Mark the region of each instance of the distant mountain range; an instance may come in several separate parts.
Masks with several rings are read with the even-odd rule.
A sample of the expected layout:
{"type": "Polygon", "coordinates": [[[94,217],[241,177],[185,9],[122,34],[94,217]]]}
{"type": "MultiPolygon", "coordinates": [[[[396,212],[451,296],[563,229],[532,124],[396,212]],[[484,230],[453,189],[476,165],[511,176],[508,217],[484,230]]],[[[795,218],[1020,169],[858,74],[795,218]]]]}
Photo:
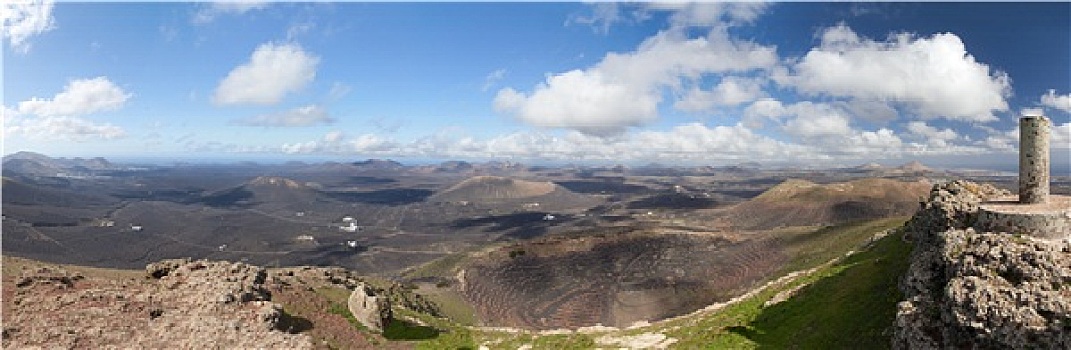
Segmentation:
{"type": "Polygon", "coordinates": [[[11,172],[27,175],[46,176],[56,176],[60,174],[93,173],[107,171],[123,170],[125,167],[118,166],[101,157],[89,158],[52,158],[42,154],[31,152],[18,152],[13,154],[3,157],[3,170],[5,174],[11,172]]]}

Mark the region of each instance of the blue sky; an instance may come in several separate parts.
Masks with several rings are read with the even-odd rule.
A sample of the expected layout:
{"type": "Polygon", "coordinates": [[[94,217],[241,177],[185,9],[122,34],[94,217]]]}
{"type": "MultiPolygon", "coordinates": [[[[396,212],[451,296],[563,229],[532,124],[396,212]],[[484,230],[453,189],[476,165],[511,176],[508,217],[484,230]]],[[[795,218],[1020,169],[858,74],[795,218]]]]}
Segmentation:
{"type": "Polygon", "coordinates": [[[814,164],[898,163],[916,159],[962,165],[1013,165],[1017,138],[1016,119],[1023,114],[1044,114],[1054,121],[1053,144],[1055,163],[1065,166],[1071,142],[1071,9],[1070,3],[645,3],[621,4],[607,3],[58,3],[17,1],[4,3],[3,87],[4,153],[34,151],[57,156],[100,156],[125,158],[348,159],[375,157],[402,159],[497,159],[533,162],[731,164],[747,161],[814,164]]]}

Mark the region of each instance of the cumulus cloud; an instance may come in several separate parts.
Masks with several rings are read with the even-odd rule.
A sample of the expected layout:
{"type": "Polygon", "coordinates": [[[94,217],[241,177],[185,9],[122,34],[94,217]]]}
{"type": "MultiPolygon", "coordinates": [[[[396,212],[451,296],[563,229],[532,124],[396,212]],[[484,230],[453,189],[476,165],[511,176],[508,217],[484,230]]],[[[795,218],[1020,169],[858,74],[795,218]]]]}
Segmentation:
{"type": "Polygon", "coordinates": [[[303,127],[334,123],[335,121],[323,107],[316,105],[308,105],[277,113],[265,114],[251,117],[234,121],[235,124],[247,126],[276,127],[303,127]]]}
{"type": "Polygon", "coordinates": [[[528,94],[522,93],[510,88],[500,89],[494,100],[495,109],[501,112],[513,113],[517,118],[529,124],[544,127],[571,128],[594,134],[603,134],[620,132],[624,127],[639,125],[653,120],[657,115],[657,106],[661,99],[654,91],[622,82],[615,82],[600,72],[574,70],[566,73],[548,77],[546,83],[537,87],[535,92],[528,94]]]}
{"type": "Polygon", "coordinates": [[[762,87],[762,81],[758,79],[753,79],[729,76],[724,78],[710,90],[702,90],[698,88],[692,88],[681,98],[674,103],[674,108],[684,111],[695,112],[708,111],[715,107],[734,106],[753,101],[765,96],[762,87]]]}
{"type": "Polygon", "coordinates": [[[837,137],[843,137],[851,134],[853,130],[850,125],[850,120],[843,112],[827,104],[805,101],[788,106],[785,111],[790,115],[796,116],[784,124],[785,131],[793,135],[806,139],[837,137]]]}
{"type": "Polygon", "coordinates": [[[567,160],[628,161],[673,161],[700,162],[712,160],[751,159],[758,157],[769,159],[803,154],[805,148],[786,144],[756,133],[740,125],[710,127],[694,122],[663,131],[645,131],[611,137],[600,137],[569,130],[563,135],[552,135],[540,132],[517,132],[481,140],[468,136],[456,130],[447,130],[406,143],[367,133],[351,139],[328,137],[308,142],[284,144],[282,150],[288,153],[330,153],[443,158],[491,158],[567,160]]]}
{"type": "Polygon", "coordinates": [[[79,117],[65,116],[51,116],[38,118],[5,118],[5,133],[27,136],[31,138],[53,140],[83,142],[98,139],[110,140],[125,137],[126,133],[122,128],[111,124],[97,124],[79,117]]]}
{"type": "Polygon", "coordinates": [[[348,141],[341,131],[331,131],[318,140],[303,142],[283,144],[280,148],[282,152],[290,154],[351,154],[376,155],[380,154],[399,155],[401,151],[396,142],[384,137],[372,134],[362,134],[348,141]]]}
{"type": "Polygon", "coordinates": [[[505,88],[499,91],[494,100],[495,110],[513,115],[522,121],[536,126],[572,129],[587,133],[604,135],[619,133],[628,127],[646,124],[658,118],[657,107],[661,103],[664,89],[681,87],[683,82],[694,81],[706,75],[745,72],[773,67],[778,62],[775,48],[731,39],[723,26],[711,30],[705,37],[690,38],[681,30],[665,30],[647,39],[634,51],[627,53],[609,53],[598,63],[591,68],[551,75],[529,93],[520,92],[512,88],[505,88]]]}
{"type": "Polygon", "coordinates": [[[821,44],[790,64],[789,68],[774,74],[775,82],[813,96],[827,96],[895,102],[911,109],[923,118],[945,118],[955,120],[987,122],[996,120],[993,111],[1005,111],[1009,108],[1005,99],[1010,94],[1010,78],[1005,74],[977,61],[968,53],[959,37],[951,33],[937,34],[927,38],[921,38],[905,33],[893,35],[885,43],[862,38],[844,24],[825,30],[821,35],[821,44]]]}
{"type": "Polygon", "coordinates": [[[933,127],[922,121],[915,121],[907,123],[907,130],[920,137],[927,142],[927,144],[933,147],[948,147],[950,142],[959,138],[959,134],[950,128],[940,129],[933,127]]]}
{"type": "Polygon", "coordinates": [[[18,103],[17,111],[24,114],[31,114],[43,117],[72,116],[87,114],[103,111],[108,111],[120,109],[131,96],[104,76],[87,79],[78,79],[70,81],[65,87],[63,91],[50,98],[39,98],[35,97],[18,103]]]}
{"type": "Polygon", "coordinates": [[[684,2],[667,1],[663,2],[653,2],[646,5],[649,10],[660,11],[673,11],[669,22],[676,27],[705,27],[725,24],[736,25],[754,22],[762,14],[769,5],[763,2],[684,2]]]}
{"type": "Polygon", "coordinates": [[[232,14],[240,15],[253,10],[265,9],[268,5],[268,1],[250,0],[225,0],[206,4],[193,15],[192,22],[195,24],[204,24],[212,22],[221,15],[232,14]]]}
{"type": "Polygon", "coordinates": [[[1071,113],[1071,93],[1062,95],[1058,95],[1055,90],[1050,90],[1045,95],[1041,96],[1040,101],[1043,106],[1057,109],[1067,113],[1071,113]]]}
{"type": "Polygon", "coordinates": [[[597,33],[605,35],[609,33],[611,27],[617,23],[629,21],[629,17],[624,16],[621,12],[621,5],[613,2],[599,2],[591,5],[592,12],[591,15],[578,15],[572,16],[566,21],[566,25],[575,24],[589,25],[597,33]]]}
{"type": "Polygon", "coordinates": [[[298,91],[314,80],[319,58],[306,52],[297,44],[285,44],[265,43],[256,48],[249,61],[235,68],[220,82],[213,97],[213,102],[220,105],[235,104],[250,104],[269,105],[278,103],[286,94],[298,91]]]}
{"type": "Polygon", "coordinates": [[[1050,148],[1071,149],[1071,122],[1060,124],[1054,125],[1051,132],[1050,148]]]}
{"type": "Polygon", "coordinates": [[[2,36],[16,52],[27,53],[30,47],[29,38],[46,32],[55,28],[52,12],[54,5],[53,1],[26,0],[9,0],[0,4],[0,19],[2,19],[2,36]]]}

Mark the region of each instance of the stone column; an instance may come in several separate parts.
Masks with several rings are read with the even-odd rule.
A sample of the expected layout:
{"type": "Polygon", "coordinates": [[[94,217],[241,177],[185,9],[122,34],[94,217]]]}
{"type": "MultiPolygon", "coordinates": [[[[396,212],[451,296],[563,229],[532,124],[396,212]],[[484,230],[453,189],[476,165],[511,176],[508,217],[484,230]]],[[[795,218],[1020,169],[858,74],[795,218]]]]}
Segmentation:
{"type": "Polygon", "coordinates": [[[1049,193],[1050,161],[1049,150],[1051,121],[1043,116],[1025,116],[1020,119],[1019,187],[1019,202],[1023,204],[1043,203],[1047,202],[1049,193]]]}

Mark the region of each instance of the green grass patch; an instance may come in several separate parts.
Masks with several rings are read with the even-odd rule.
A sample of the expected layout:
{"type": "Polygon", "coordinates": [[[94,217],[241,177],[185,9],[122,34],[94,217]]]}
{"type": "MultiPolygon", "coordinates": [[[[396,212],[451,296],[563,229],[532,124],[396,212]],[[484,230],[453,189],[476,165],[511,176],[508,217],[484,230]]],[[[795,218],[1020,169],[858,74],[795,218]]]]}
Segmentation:
{"type": "Polygon", "coordinates": [[[894,320],[897,302],[902,298],[896,284],[908,267],[911,244],[902,241],[900,233],[883,238],[870,248],[777,290],[770,290],[697,320],[679,321],[680,328],[666,334],[679,340],[675,347],[683,348],[740,349],[762,348],[775,349],[791,348],[812,349],[881,349],[890,347],[891,327],[894,320]],[[766,307],[762,304],[779,291],[805,282],[812,282],[787,301],[766,307]]]}
{"type": "Polygon", "coordinates": [[[440,332],[436,328],[417,324],[403,319],[394,319],[384,328],[382,335],[389,340],[424,340],[436,338],[440,332]]]}
{"type": "Polygon", "coordinates": [[[793,258],[782,267],[777,276],[781,276],[791,272],[809,269],[827,262],[863,245],[877,232],[902,226],[908,218],[902,217],[855,222],[821,228],[810,232],[786,237],[785,246],[785,253],[793,258]]]}
{"type": "Polygon", "coordinates": [[[452,289],[443,288],[433,293],[422,293],[424,297],[438,305],[444,316],[462,325],[476,325],[475,309],[456,291],[452,289]]]}
{"type": "Polygon", "coordinates": [[[463,252],[452,254],[429,262],[407,271],[403,274],[405,278],[410,279],[429,277],[452,277],[456,272],[456,268],[462,264],[468,256],[468,252],[463,252]]]}

